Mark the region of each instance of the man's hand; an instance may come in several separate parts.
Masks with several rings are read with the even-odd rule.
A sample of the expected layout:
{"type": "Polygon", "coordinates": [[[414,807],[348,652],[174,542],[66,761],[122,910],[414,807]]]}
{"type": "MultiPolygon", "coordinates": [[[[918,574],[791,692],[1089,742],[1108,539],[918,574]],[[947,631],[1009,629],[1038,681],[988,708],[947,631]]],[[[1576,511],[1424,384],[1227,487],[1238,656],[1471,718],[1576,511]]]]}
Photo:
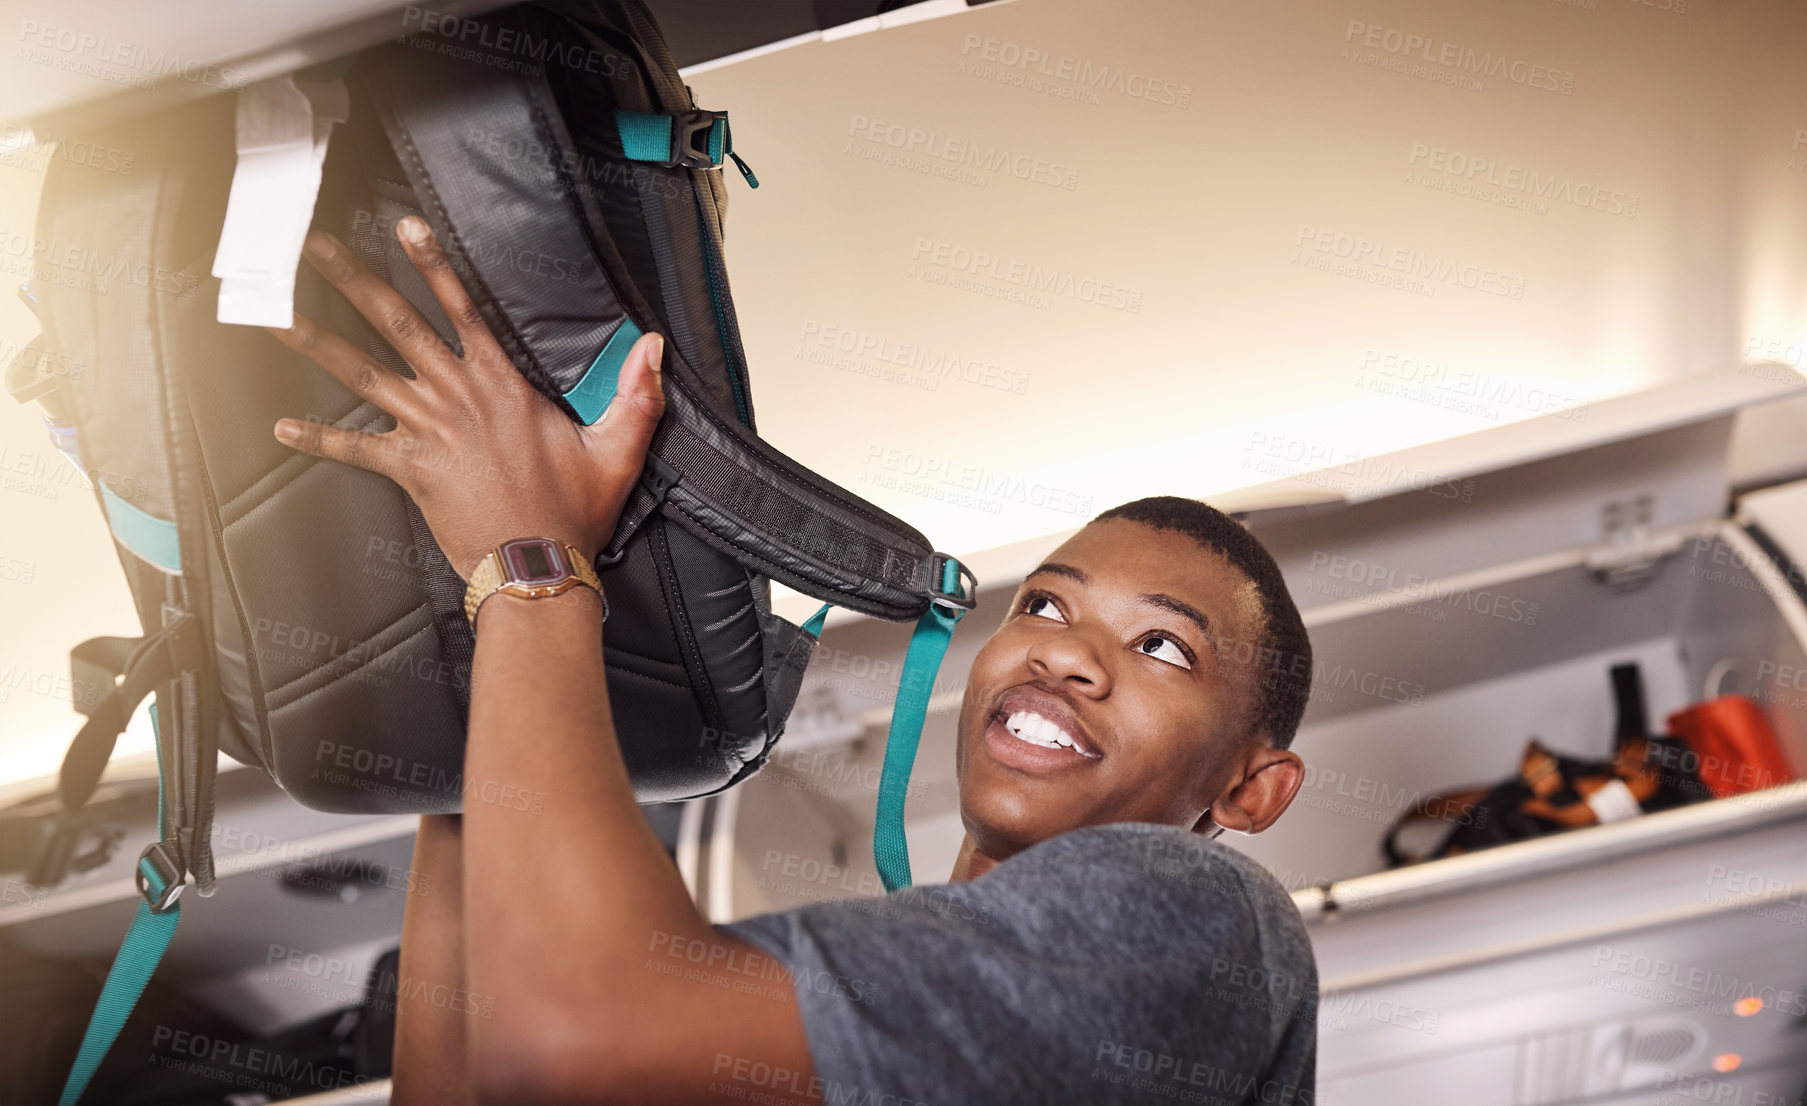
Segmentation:
{"type": "Polygon", "coordinates": [[[424,220],[410,216],[397,224],[397,237],[456,330],[465,355],[457,356],[401,295],[375,277],[339,240],[320,232],[310,232],[305,253],[311,264],[339,289],[417,373],[412,380],[391,371],[361,349],[298,314],[291,329],[270,331],[397,420],[395,430],[375,435],[287,417],[276,424],[277,439],[310,454],[358,466],[394,479],[413,498],[452,566],[465,580],[490,549],[515,538],[542,537],[570,543],[590,559],[610,540],[665,406],[661,375],[663,337],[649,332],[634,345],[620,371],[617,392],[603,418],[591,426],[579,425],[526,381],[497,343],[424,220]]]}
{"type": "MultiPolygon", "coordinates": [[[[713,1073],[724,1054],[781,1069],[812,1087],[813,1061],[793,986],[734,989],[649,968],[648,950],[676,942],[751,964],[762,954],[705,919],[641,811],[615,733],[603,653],[600,604],[508,604],[485,616],[473,658],[464,773],[466,800],[456,835],[425,821],[416,849],[424,871],[453,852],[462,876],[409,904],[402,974],[446,983],[462,959],[464,989],[485,1004],[478,1016],[402,1004],[397,1037],[397,1101],[454,1100],[465,1089],[483,1103],[694,1103],[718,1099],[713,1073]],[[535,797],[532,809],[482,799],[487,787],[535,797]]],[[[486,552],[507,539],[538,536],[567,541],[592,556],[612,534],[665,405],[657,367],[663,342],[649,333],[630,351],[606,416],[595,427],[580,426],[526,382],[496,343],[423,223],[403,219],[397,235],[455,327],[465,356],[454,355],[417,311],[329,236],[310,235],[308,257],[414,368],[416,379],[403,378],[341,338],[303,318],[277,335],[397,421],[393,432],[370,434],[284,419],[298,449],[388,475],[413,496],[454,568],[466,577],[486,552]]]]}

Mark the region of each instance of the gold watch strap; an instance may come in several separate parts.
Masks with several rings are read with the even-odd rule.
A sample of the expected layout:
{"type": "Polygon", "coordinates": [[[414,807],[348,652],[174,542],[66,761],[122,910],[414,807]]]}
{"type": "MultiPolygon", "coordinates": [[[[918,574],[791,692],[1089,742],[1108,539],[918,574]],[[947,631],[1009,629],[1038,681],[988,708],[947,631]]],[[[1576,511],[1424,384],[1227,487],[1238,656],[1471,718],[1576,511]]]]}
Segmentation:
{"type": "Polygon", "coordinates": [[[570,575],[549,585],[517,589],[506,577],[501,560],[500,546],[486,554],[473,570],[465,593],[464,607],[467,618],[474,630],[478,610],[485,600],[498,592],[506,590],[513,594],[531,598],[547,597],[561,593],[578,584],[587,585],[603,597],[606,620],[607,602],[602,583],[589,560],[574,547],[565,543],[560,543],[571,571],[570,575]]]}
{"type": "Polygon", "coordinates": [[[566,545],[567,557],[576,578],[593,589],[603,598],[605,620],[607,613],[607,602],[602,582],[589,559],[585,557],[573,546],[566,545]]]}
{"type": "Polygon", "coordinates": [[[483,600],[498,590],[504,581],[498,551],[492,550],[481,560],[473,571],[465,594],[464,605],[467,620],[474,626],[477,611],[483,600]]]}

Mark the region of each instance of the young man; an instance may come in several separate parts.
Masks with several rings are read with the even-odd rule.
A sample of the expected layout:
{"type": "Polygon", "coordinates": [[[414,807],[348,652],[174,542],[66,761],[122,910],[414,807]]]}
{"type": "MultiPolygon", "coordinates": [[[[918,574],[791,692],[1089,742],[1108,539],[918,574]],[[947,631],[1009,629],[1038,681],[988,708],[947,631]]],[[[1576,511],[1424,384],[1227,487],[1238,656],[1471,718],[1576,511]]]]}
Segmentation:
{"type": "MultiPolygon", "coordinates": [[[[1208,838],[1223,829],[1260,833],[1283,813],[1301,784],[1302,762],[1287,749],[1304,709],[1310,668],[1307,635],[1272,558],[1237,523],[1194,501],[1158,498],[1109,510],[1061,546],[1022,583],[1006,620],[975,658],[959,721],[957,761],[965,838],[949,884],[868,900],[825,903],[718,927],[703,919],[638,807],[612,732],[602,654],[603,602],[589,586],[536,600],[499,593],[482,603],[473,668],[466,776],[544,796],[536,812],[477,802],[459,816],[423,816],[414,863],[431,880],[407,905],[393,1102],[402,1103],[687,1103],[716,1101],[915,1105],[1177,1101],[1308,1104],[1314,1095],[1316,976],[1304,928],[1285,891],[1258,865],[1208,838]]],[[[458,332],[463,358],[334,239],[311,236],[308,256],[415,368],[406,379],[304,318],[279,335],[398,422],[375,436],[283,419],[277,437],[307,452],[390,476],[412,495],[452,564],[467,580],[489,549],[518,538],[553,538],[591,558],[611,534],[663,409],[661,337],[647,334],[629,355],[608,413],[592,428],[574,424],[521,378],[490,335],[422,221],[402,220],[397,233],[458,332]],[[444,457],[511,458],[526,474],[502,495],[484,485],[492,466],[443,464],[444,457]]]]}

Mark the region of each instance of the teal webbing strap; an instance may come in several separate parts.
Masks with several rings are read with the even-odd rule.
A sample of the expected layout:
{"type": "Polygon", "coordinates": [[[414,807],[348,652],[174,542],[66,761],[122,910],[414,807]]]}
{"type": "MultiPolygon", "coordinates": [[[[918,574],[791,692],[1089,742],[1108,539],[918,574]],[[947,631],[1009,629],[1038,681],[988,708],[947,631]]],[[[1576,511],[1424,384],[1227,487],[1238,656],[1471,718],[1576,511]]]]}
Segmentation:
{"type": "Polygon", "coordinates": [[[744,160],[730,149],[728,155],[734,162],[751,188],[757,189],[759,185],[758,179],[744,160]]]}
{"type": "MultiPolygon", "coordinates": [[[[904,807],[911,773],[935,678],[957,623],[966,611],[934,602],[917,622],[907,651],[888,734],[879,787],[873,845],[876,865],[887,892],[911,885],[912,880],[904,824],[904,807]]],[[[958,594],[958,563],[949,557],[944,572],[943,593],[958,594]]]]}
{"type": "Polygon", "coordinates": [[[113,492],[103,481],[100,486],[104,509],[114,537],[140,558],[169,572],[180,573],[181,565],[177,524],[151,515],[113,492]]]}
{"type": "MultiPolygon", "coordinates": [[[[673,161],[673,140],[674,116],[640,113],[618,110],[614,113],[624,156],[632,160],[667,164],[673,161]]],[[[718,113],[708,129],[707,152],[712,167],[721,167],[726,159],[732,159],[751,187],[758,188],[759,182],[750,167],[734,151],[727,113],[718,113]]],[[[677,154],[696,152],[680,149],[677,154]]]]}
{"type": "MultiPolygon", "coordinates": [[[[156,969],[174,933],[179,919],[179,904],[162,913],[153,912],[148,902],[141,901],[131,926],[111,968],[61,1096],[58,1106],[76,1106],[88,1083],[113,1044],[156,969]]],[[[164,886],[147,861],[141,862],[154,892],[160,894],[164,886]]]]}
{"type": "Polygon", "coordinates": [[[606,410],[617,388],[620,369],[628,353],[643,333],[632,319],[624,319],[581,378],[564,396],[586,425],[595,423],[606,410]]]}
{"type": "MultiPolygon", "coordinates": [[[[665,163],[672,160],[673,116],[616,110],[614,115],[624,155],[631,160],[665,163]]],[[[727,116],[723,112],[710,126],[708,137],[708,152],[712,165],[721,166],[730,151],[727,136],[727,116]]]]}
{"type": "Polygon", "coordinates": [[[801,625],[801,629],[813,637],[819,638],[827,615],[833,607],[833,603],[824,603],[821,608],[801,625]]]}
{"type": "MultiPolygon", "coordinates": [[[[179,917],[179,904],[171,905],[165,912],[154,912],[148,902],[142,901],[112,965],[59,1101],[59,1106],[75,1106],[127,1020],[156,969],[174,933],[179,917]]],[[[159,773],[158,821],[160,837],[167,837],[167,814],[164,801],[163,766],[155,703],[150,708],[153,730],[157,737],[159,773]]],[[[138,863],[152,894],[160,898],[168,887],[162,875],[143,857],[138,863]]]]}

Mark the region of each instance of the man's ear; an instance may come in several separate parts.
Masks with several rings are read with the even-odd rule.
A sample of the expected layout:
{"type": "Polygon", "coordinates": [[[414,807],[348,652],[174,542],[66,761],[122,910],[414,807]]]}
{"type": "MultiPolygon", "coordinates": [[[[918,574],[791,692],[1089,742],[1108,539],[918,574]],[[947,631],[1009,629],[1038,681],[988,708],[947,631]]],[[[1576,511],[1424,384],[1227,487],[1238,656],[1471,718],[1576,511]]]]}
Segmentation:
{"type": "Polygon", "coordinates": [[[1250,834],[1262,832],[1278,820],[1294,799],[1303,782],[1303,762],[1299,756],[1289,750],[1274,749],[1261,740],[1251,750],[1241,781],[1216,799],[1207,813],[1211,820],[1224,828],[1250,834]]]}

